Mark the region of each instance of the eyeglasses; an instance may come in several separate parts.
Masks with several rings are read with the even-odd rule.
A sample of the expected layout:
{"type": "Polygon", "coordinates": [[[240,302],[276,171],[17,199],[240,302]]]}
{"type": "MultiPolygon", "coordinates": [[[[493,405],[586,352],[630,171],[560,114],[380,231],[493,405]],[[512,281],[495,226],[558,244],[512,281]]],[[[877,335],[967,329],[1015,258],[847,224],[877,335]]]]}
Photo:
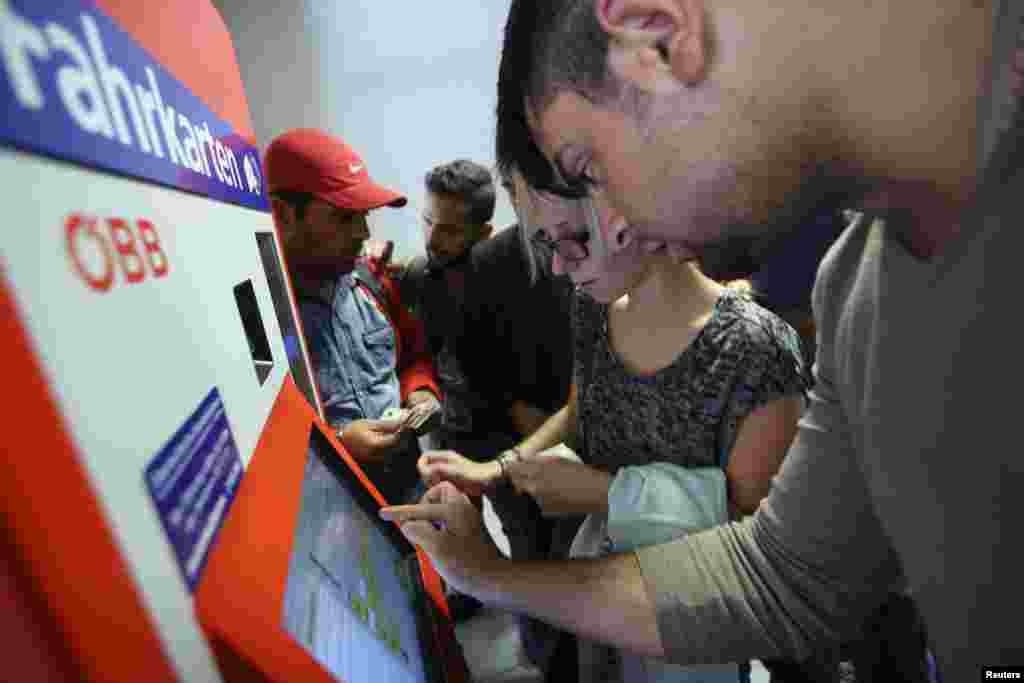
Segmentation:
{"type": "Polygon", "coordinates": [[[567,263],[579,264],[593,254],[596,244],[597,254],[602,253],[603,245],[600,234],[600,221],[595,204],[589,197],[572,200],[554,196],[548,193],[527,188],[529,198],[527,215],[519,215],[520,221],[527,229],[529,251],[549,260],[555,252],[567,263]],[[559,226],[558,232],[570,234],[553,240],[544,225],[559,226]]]}
{"type": "Polygon", "coordinates": [[[545,234],[543,230],[539,230],[530,237],[531,244],[544,249],[550,254],[557,253],[565,262],[577,263],[586,259],[590,253],[587,245],[590,240],[590,232],[588,231],[556,239],[552,239],[545,234]]]}

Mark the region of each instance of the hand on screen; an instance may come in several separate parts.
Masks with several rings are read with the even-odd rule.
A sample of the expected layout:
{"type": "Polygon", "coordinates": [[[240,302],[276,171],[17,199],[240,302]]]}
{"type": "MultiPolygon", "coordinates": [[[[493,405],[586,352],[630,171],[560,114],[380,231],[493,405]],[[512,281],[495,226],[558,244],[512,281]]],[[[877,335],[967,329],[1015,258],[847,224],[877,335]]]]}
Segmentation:
{"type": "Polygon", "coordinates": [[[398,420],[372,420],[364,419],[354,421],[344,428],[339,434],[342,443],[356,461],[364,463],[380,463],[385,461],[403,444],[401,435],[402,422],[398,420]]]}
{"type": "Polygon", "coordinates": [[[494,571],[504,559],[490,537],[483,524],[481,513],[465,495],[447,481],[428,490],[419,504],[381,508],[381,518],[396,522],[407,539],[423,549],[446,582],[458,591],[479,597],[483,587],[482,581],[494,571]]]}
{"type": "Polygon", "coordinates": [[[479,496],[500,477],[500,468],[495,461],[481,463],[475,462],[453,451],[428,451],[421,456],[417,464],[420,475],[426,486],[431,487],[446,481],[455,485],[460,491],[472,496],[479,496]]]}

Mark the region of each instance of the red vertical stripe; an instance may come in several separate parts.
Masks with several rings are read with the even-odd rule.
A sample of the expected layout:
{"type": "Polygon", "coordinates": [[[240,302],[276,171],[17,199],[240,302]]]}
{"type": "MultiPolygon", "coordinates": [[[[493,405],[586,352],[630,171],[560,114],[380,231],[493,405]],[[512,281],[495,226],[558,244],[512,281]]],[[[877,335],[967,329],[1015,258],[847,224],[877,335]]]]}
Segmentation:
{"type": "Polygon", "coordinates": [[[27,334],[19,320],[13,296],[4,282],[0,279],[0,355],[8,360],[6,387],[10,393],[0,429],[0,517],[10,530],[10,548],[16,556],[5,560],[14,563],[33,585],[25,598],[37,597],[50,607],[48,616],[35,609],[35,616],[50,629],[56,642],[64,642],[84,679],[99,681],[175,681],[176,676],[96,497],[71,436],[54,401],[27,334]]]}

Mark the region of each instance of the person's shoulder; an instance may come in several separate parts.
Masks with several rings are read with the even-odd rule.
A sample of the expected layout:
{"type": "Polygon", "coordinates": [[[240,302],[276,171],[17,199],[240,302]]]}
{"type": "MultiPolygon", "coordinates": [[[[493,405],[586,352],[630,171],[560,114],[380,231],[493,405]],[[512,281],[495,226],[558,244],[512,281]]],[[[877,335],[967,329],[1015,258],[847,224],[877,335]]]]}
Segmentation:
{"type": "Polygon", "coordinates": [[[579,288],[573,288],[571,295],[572,299],[571,303],[573,319],[577,326],[596,327],[603,324],[607,313],[607,305],[598,302],[579,288]]]}
{"type": "Polygon", "coordinates": [[[848,210],[845,214],[847,226],[824,255],[819,265],[812,294],[812,303],[816,316],[829,316],[830,312],[845,305],[856,282],[878,256],[885,236],[879,233],[874,215],[848,210]]]}
{"type": "Polygon", "coordinates": [[[721,343],[728,345],[740,345],[749,352],[763,351],[772,354],[782,347],[786,350],[799,349],[799,337],[795,330],[779,316],[757,303],[749,292],[727,287],[718,306],[719,326],[724,334],[721,343]]]}
{"type": "Polygon", "coordinates": [[[500,231],[492,236],[477,243],[471,248],[470,259],[474,281],[489,288],[488,297],[501,292],[508,296],[521,294],[531,286],[529,266],[525,256],[518,226],[513,225],[500,231]]]}
{"type": "Polygon", "coordinates": [[[518,231],[518,225],[513,225],[498,231],[488,238],[477,242],[471,249],[471,258],[475,265],[482,268],[500,266],[512,262],[516,264],[523,264],[521,240],[518,231]]]}
{"type": "Polygon", "coordinates": [[[716,340],[719,350],[719,356],[730,357],[739,361],[736,366],[738,370],[751,376],[760,376],[769,373],[777,379],[805,390],[813,384],[809,371],[810,364],[804,357],[800,338],[795,329],[778,315],[755,302],[749,292],[727,290],[723,296],[721,338],[716,340]]]}
{"type": "Polygon", "coordinates": [[[401,292],[410,295],[420,287],[427,274],[427,261],[425,256],[420,255],[398,262],[391,262],[384,267],[384,272],[379,277],[386,282],[389,287],[394,286],[401,292]]]}

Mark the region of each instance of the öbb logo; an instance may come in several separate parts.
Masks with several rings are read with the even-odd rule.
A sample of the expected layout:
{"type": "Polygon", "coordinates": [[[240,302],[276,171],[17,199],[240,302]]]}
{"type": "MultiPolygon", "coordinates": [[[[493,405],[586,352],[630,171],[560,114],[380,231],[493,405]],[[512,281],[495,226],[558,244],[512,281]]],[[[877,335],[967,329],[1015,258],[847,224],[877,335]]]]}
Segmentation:
{"type": "Polygon", "coordinates": [[[153,278],[164,278],[169,273],[169,262],[163,249],[155,226],[149,220],[139,219],[135,223],[138,239],[127,221],[120,218],[108,218],[102,221],[105,230],[101,228],[101,221],[92,216],[75,213],[68,216],[64,223],[67,252],[74,272],[92,289],[99,292],[106,292],[114,285],[115,271],[120,270],[127,284],[136,284],[145,280],[147,272],[146,263],[153,278]]]}

